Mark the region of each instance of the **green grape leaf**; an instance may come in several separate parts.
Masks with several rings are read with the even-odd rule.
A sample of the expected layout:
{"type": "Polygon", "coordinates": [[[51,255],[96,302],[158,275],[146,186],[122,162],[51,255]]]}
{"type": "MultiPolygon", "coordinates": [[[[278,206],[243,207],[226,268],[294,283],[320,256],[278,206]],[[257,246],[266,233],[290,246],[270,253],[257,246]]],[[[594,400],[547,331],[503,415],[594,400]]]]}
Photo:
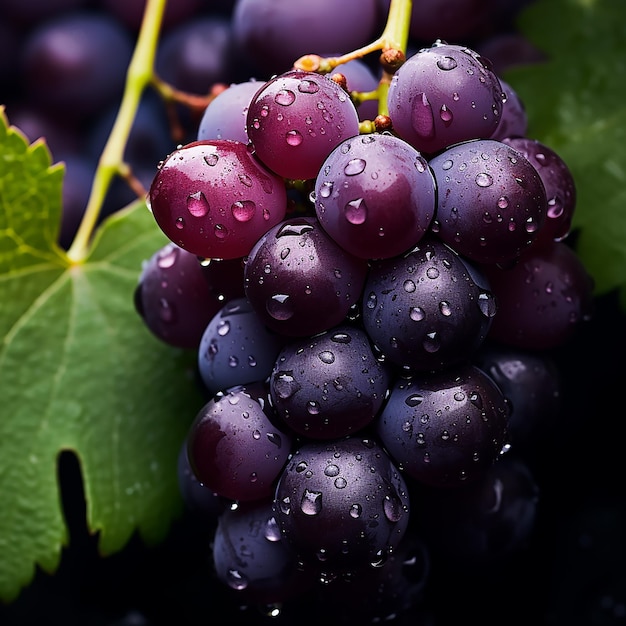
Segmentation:
{"type": "Polygon", "coordinates": [[[63,515],[57,472],[59,453],[71,450],[78,458],[84,484],[88,528],[99,535],[99,548],[103,556],[121,550],[136,531],[148,545],[162,540],[182,508],[176,469],[179,447],[202,399],[193,382],[191,354],[165,345],[148,331],[134,309],[133,294],[143,262],[166,242],[143,202],[110,217],[99,230],[88,259],[75,265],[55,243],[60,221],[63,166],[51,164],[50,153],[44,143],[29,144],[18,130],[9,126],[0,109],[0,332],[3,338],[0,357],[0,600],[11,601],[32,579],[37,567],[52,574],[59,565],[63,547],[70,541],[63,515]]]}
{"type": "Polygon", "coordinates": [[[624,43],[626,35],[626,4],[613,0],[536,0],[522,13],[519,24],[529,41],[546,55],[547,62],[511,69],[503,77],[512,85],[526,106],[529,122],[528,134],[556,151],[570,167],[576,183],[577,201],[573,223],[575,249],[595,281],[597,294],[626,289],[626,62],[624,43]]]}

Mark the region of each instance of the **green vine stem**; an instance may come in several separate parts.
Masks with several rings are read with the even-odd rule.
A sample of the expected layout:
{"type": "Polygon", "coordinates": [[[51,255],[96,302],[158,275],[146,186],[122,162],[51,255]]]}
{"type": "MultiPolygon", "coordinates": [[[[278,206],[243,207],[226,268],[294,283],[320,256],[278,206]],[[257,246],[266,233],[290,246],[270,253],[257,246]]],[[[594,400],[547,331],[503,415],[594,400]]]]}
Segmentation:
{"type": "Polygon", "coordinates": [[[141,96],[153,79],[156,50],[164,11],[167,0],[147,0],[142,23],[138,38],[128,70],[124,92],[118,113],[112,129],[100,158],[83,218],[67,254],[68,258],[74,263],[82,263],[88,254],[91,237],[97,223],[106,194],[114,177],[126,173],[128,168],[124,162],[124,153],[130,132],[136,116],[141,96]]]}

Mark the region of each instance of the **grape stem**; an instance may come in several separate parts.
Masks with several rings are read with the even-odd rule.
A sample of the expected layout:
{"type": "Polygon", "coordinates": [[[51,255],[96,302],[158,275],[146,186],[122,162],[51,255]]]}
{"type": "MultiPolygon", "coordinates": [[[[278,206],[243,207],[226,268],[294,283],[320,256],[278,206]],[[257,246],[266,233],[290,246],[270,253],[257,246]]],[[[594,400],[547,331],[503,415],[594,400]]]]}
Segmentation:
{"type": "Polygon", "coordinates": [[[115,175],[120,175],[132,182],[135,187],[137,182],[130,172],[130,167],[124,160],[124,153],[130,132],[136,116],[141,97],[153,80],[155,55],[164,11],[167,0],[147,0],[140,31],[127,73],[123,97],[111,132],[99,160],[85,211],[75,237],[67,253],[67,257],[74,263],[81,263],[87,257],[92,234],[96,226],[106,194],[115,175]]]}
{"type": "Polygon", "coordinates": [[[306,71],[313,71],[323,74],[329,73],[339,65],[358,59],[377,51],[381,51],[381,61],[383,65],[383,72],[377,92],[379,103],[379,114],[387,115],[387,93],[392,74],[384,60],[400,57],[404,59],[407,48],[412,7],[412,0],[391,0],[386,23],[382,35],[369,44],[353,51],[337,57],[322,57],[312,54],[302,56],[294,63],[294,67],[306,71]]]}

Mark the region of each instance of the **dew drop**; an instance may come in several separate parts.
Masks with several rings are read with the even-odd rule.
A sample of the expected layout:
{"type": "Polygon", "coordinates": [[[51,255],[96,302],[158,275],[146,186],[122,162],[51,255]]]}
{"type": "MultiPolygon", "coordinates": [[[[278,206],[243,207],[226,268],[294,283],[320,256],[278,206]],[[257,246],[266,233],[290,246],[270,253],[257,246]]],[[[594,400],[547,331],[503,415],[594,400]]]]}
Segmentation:
{"type": "Polygon", "coordinates": [[[282,106],[288,106],[292,104],[295,100],[296,96],[294,92],[288,89],[280,89],[276,94],[274,98],[276,103],[282,106]]]}
{"type": "Polygon", "coordinates": [[[366,161],[360,158],[356,158],[349,161],[344,168],[344,173],[348,176],[352,176],[357,175],[363,172],[366,166],[366,161]]]}
{"type": "Polygon", "coordinates": [[[362,512],[362,507],[359,503],[355,503],[350,506],[349,513],[352,518],[357,519],[361,516],[362,512]]]}
{"type": "Polygon", "coordinates": [[[331,463],[329,463],[324,470],[324,474],[329,477],[337,477],[340,471],[339,467],[335,464],[331,463]]]}
{"type": "Polygon", "coordinates": [[[389,521],[393,523],[397,523],[401,519],[403,515],[403,509],[401,501],[394,495],[386,495],[383,500],[383,509],[385,516],[389,521]]]}
{"type": "Polygon", "coordinates": [[[202,190],[191,194],[187,198],[187,209],[190,214],[195,217],[203,217],[207,215],[209,211],[209,204],[202,190]]]}
{"type": "Polygon", "coordinates": [[[300,81],[298,87],[298,91],[309,94],[313,94],[318,92],[320,87],[319,87],[318,83],[310,79],[304,79],[300,81]]]}
{"type": "Polygon", "coordinates": [[[219,336],[225,336],[229,333],[230,329],[230,323],[226,320],[222,320],[218,325],[217,332],[219,336]]]}
{"type": "Polygon", "coordinates": [[[243,201],[238,201],[232,204],[231,209],[234,218],[239,222],[248,222],[254,217],[256,206],[254,202],[249,200],[245,200],[243,201]]]}
{"type": "Polygon", "coordinates": [[[412,321],[419,321],[423,320],[425,316],[425,312],[424,311],[421,307],[411,307],[411,308],[409,312],[409,316],[412,321]]]}
{"type": "Polygon", "coordinates": [[[446,71],[454,70],[457,66],[457,62],[453,57],[449,56],[444,56],[437,60],[437,65],[441,70],[446,71]]]}
{"type": "Polygon", "coordinates": [[[424,398],[421,394],[412,394],[405,399],[405,404],[410,407],[412,408],[416,407],[422,403],[424,398]]]}
{"type": "Polygon", "coordinates": [[[295,147],[299,146],[303,140],[303,136],[299,131],[295,130],[291,130],[286,133],[286,141],[290,146],[295,147]]]}
{"type": "Polygon", "coordinates": [[[280,371],[275,377],[273,381],[275,390],[279,398],[285,400],[291,397],[301,388],[300,384],[296,381],[291,371],[280,371]]]}
{"type": "Polygon", "coordinates": [[[442,164],[441,166],[442,170],[447,171],[451,169],[453,165],[453,161],[449,159],[446,159],[442,164]]]}
{"type": "Polygon", "coordinates": [[[351,341],[351,337],[348,333],[340,332],[336,332],[331,336],[331,340],[337,343],[345,344],[349,344],[351,341]]]}
{"type": "Polygon", "coordinates": [[[453,120],[453,114],[451,110],[444,104],[441,107],[439,112],[440,118],[443,121],[445,126],[450,126],[453,120]]]}
{"type": "Polygon", "coordinates": [[[314,516],[319,514],[322,509],[322,493],[317,491],[312,491],[305,488],[300,504],[301,510],[305,515],[314,516]]]}
{"type": "Polygon", "coordinates": [[[318,402],[316,401],[309,401],[306,406],[307,412],[312,415],[316,415],[319,414],[320,410],[320,406],[318,402]]]}
{"type": "Polygon", "coordinates": [[[271,542],[277,542],[281,540],[280,528],[274,516],[271,516],[267,521],[265,525],[264,531],[264,535],[267,540],[271,542]]]}
{"type": "Polygon", "coordinates": [[[283,294],[276,294],[267,300],[266,307],[267,312],[275,319],[279,321],[284,321],[289,319],[294,315],[295,311],[290,299],[289,295],[283,294]]]}
{"type": "Polygon", "coordinates": [[[347,486],[347,482],[345,478],[343,477],[337,477],[334,482],[334,486],[338,489],[343,489],[347,486]]]}
{"type": "Polygon", "coordinates": [[[414,293],[416,289],[416,285],[414,281],[409,279],[408,279],[404,281],[403,286],[405,292],[410,293],[414,293]]]}
{"type": "Polygon", "coordinates": [[[496,301],[494,297],[489,293],[484,292],[479,295],[478,300],[478,305],[481,312],[485,317],[489,318],[493,318],[496,314],[497,310],[496,301]]]}
{"type": "Polygon", "coordinates": [[[437,332],[431,332],[426,335],[422,344],[427,353],[435,353],[441,348],[441,343],[437,332]]]}
{"type": "Polygon", "coordinates": [[[326,364],[332,364],[335,360],[335,356],[333,352],[328,350],[327,350],[320,352],[318,356],[321,361],[326,364]]]}
{"type": "Polygon", "coordinates": [[[363,224],[366,220],[367,216],[367,207],[363,198],[358,198],[347,203],[344,208],[344,213],[348,222],[355,225],[363,224]]]}
{"type": "Polygon", "coordinates": [[[445,301],[441,301],[439,304],[439,309],[442,315],[449,317],[452,313],[452,307],[451,307],[449,302],[445,301]]]}
{"type": "Polygon", "coordinates": [[[205,162],[208,166],[214,166],[218,163],[219,158],[218,154],[214,152],[206,155],[203,157],[205,162]]]}
{"type": "Polygon", "coordinates": [[[480,187],[490,187],[493,183],[493,178],[489,174],[485,173],[480,173],[476,175],[475,180],[476,184],[480,187]]]}
{"type": "Polygon", "coordinates": [[[439,270],[435,267],[429,267],[426,272],[426,276],[431,279],[437,279],[439,276],[439,270]]]}
{"type": "Polygon", "coordinates": [[[328,198],[332,194],[333,188],[333,183],[328,181],[322,184],[319,191],[319,195],[323,198],[328,198]]]}
{"type": "Polygon", "coordinates": [[[214,233],[217,239],[224,240],[228,235],[228,229],[222,224],[216,224],[214,228],[214,233]]]}

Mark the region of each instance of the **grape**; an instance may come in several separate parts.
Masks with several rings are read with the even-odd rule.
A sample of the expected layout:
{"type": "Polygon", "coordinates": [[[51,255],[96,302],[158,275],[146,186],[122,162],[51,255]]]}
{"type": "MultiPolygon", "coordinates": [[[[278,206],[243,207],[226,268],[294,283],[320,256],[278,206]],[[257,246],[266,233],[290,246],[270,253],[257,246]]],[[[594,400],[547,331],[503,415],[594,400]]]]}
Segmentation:
{"type": "Polygon", "coordinates": [[[230,300],[220,308],[207,325],[202,335],[198,352],[198,366],[202,380],[209,392],[215,394],[230,387],[264,381],[271,373],[275,360],[285,341],[282,337],[268,330],[244,297],[230,300]]]}
{"type": "Polygon", "coordinates": [[[432,236],[427,236],[415,249],[400,257],[372,262],[363,292],[362,317],[363,327],[377,348],[390,362],[407,369],[424,370],[441,369],[469,358],[487,336],[496,310],[489,284],[480,270],[461,257],[452,249],[432,236]]]}
{"type": "Polygon", "coordinates": [[[418,243],[427,230],[434,216],[436,201],[436,194],[434,178],[426,161],[417,150],[402,140],[390,134],[369,134],[342,141],[325,160],[315,181],[315,212],[322,226],[339,245],[353,255],[363,258],[387,258],[399,255],[418,243]]]}
{"type": "MultiPolygon", "coordinates": [[[[412,4],[412,8],[409,26],[409,33],[412,38],[425,42],[432,41],[437,38],[452,41],[466,40],[478,36],[484,31],[490,28],[496,0],[421,0],[412,4]]],[[[385,14],[389,11],[390,0],[379,0],[385,14]]]]}
{"type": "Polygon", "coordinates": [[[248,144],[248,137],[246,127],[246,118],[249,104],[256,93],[263,83],[254,79],[244,82],[231,85],[215,97],[206,108],[198,127],[197,140],[224,139],[230,139],[239,141],[248,144]]]}
{"type": "Polygon", "coordinates": [[[359,133],[359,121],[357,111],[348,94],[336,83],[324,75],[298,70],[291,70],[271,79],[261,87],[250,104],[247,115],[247,133],[254,146],[258,158],[270,169],[280,176],[289,179],[314,179],[323,161],[340,142],[359,133]]]}
{"type": "Polygon", "coordinates": [[[250,303],[264,323],[275,332],[288,336],[302,336],[311,335],[327,330],[343,321],[360,298],[367,272],[367,261],[352,256],[335,243],[325,232],[314,217],[303,216],[286,219],[269,230],[254,246],[247,258],[244,270],[245,292],[250,303]]]}
{"type": "Polygon", "coordinates": [[[509,415],[509,405],[500,388],[483,370],[469,363],[464,363],[437,373],[423,373],[395,383],[377,422],[377,434],[391,457],[406,474],[421,484],[439,488],[451,488],[477,480],[498,458],[508,441],[507,426],[509,415]]]}
{"type": "MultiPolygon", "coordinates": [[[[107,12],[112,15],[126,26],[132,30],[138,31],[142,21],[146,4],[146,0],[100,0],[100,2],[107,12]]],[[[196,15],[203,5],[202,0],[178,0],[175,2],[167,2],[164,9],[162,28],[163,32],[165,32],[173,27],[190,20],[196,15]]]]}
{"type": "Polygon", "coordinates": [[[248,150],[245,144],[231,140],[208,140],[192,142],[172,152],[162,164],[154,178],[149,193],[150,207],[159,226],[174,243],[200,257],[230,259],[246,256],[260,236],[284,218],[287,204],[284,181],[266,169],[248,150]]]}
{"type": "Polygon", "coordinates": [[[381,407],[387,391],[389,380],[388,372],[376,358],[366,334],[361,329],[342,325],[310,338],[294,340],[287,343],[277,357],[270,379],[270,393],[274,407],[287,426],[299,434],[314,439],[332,439],[355,433],[371,422],[381,407]]]}
{"type": "Polygon", "coordinates": [[[500,79],[501,86],[506,97],[503,107],[500,121],[494,133],[490,138],[496,140],[504,141],[507,137],[522,137],[526,135],[528,124],[528,119],[524,104],[519,96],[512,86],[504,80],[500,79]]]}
{"type": "Polygon", "coordinates": [[[187,451],[187,441],[185,440],[180,448],[178,457],[177,474],[179,490],[187,511],[189,511],[198,516],[203,516],[204,520],[211,521],[216,520],[219,514],[225,510],[226,506],[229,501],[219,496],[200,483],[194,473],[189,463],[187,451]]]}
{"type": "Polygon", "coordinates": [[[82,12],[69,12],[41,23],[29,34],[21,49],[20,66],[26,92],[31,100],[51,109],[74,119],[97,114],[121,97],[126,71],[132,52],[132,41],[127,31],[115,20],[105,14],[82,12]]]}
{"type": "Polygon", "coordinates": [[[319,0],[309,3],[300,3],[289,0],[238,0],[235,5],[232,18],[233,29],[237,46],[265,72],[271,75],[290,70],[295,59],[318,50],[338,50],[343,53],[367,44],[378,28],[378,13],[377,0],[343,0],[340,4],[334,0],[319,0]]]}
{"type": "Polygon", "coordinates": [[[260,500],[271,495],[275,487],[275,482],[287,461],[291,450],[292,439],[290,433],[283,429],[276,427],[272,419],[267,390],[263,383],[258,382],[232,388],[217,394],[202,407],[194,419],[187,436],[189,462],[197,480],[218,495],[231,500],[242,501],[260,500]]]}
{"type": "Polygon", "coordinates": [[[576,253],[563,242],[554,242],[549,246],[531,247],[512,268],[500,268],[496,266],[483,266],[498,303],[498,312],[490,329],[489,336],[507,345],[536,350],[545,350],[563,345],[574,337],[584,322],[590,319],[593,309],[593,296],[594,282],[576,253]]]}
{"type": "Polygon", "coordinates": [[[311,576],[298,569],[292,552],[280,532],[276,521],[271,498],[249,503],[242,503],[238,507],[225,510],[219,517],[213,541],[213,563],[218,579],[247,601],[267,604],[284,601],[309,590],[313,582],[311,576]]]}
{"type": "Polygon", "coordinates": [[[432,489],[421,493],[423,512],[419,521],[420,536],[424,538],[431,551],[432,560],[445,565],[447,569],[475,572],[478,566],[497,566],[507,557],[526,548],[536,524],[540,494],[539,486],[524,460],[506,455],[493,464],[479,479],[469,484],[450,490],[432,489]]]}
{"type": "Polygon", "coordinates": [[[502,87],[488,60],[467,47],[437,41],[431,47],[421,49],[409,58],[394,74],[388,92],[388,108],[394,131],[402,138],[421,152],[432,155],[455,143],[492,136],[499,124],[504,98],[502,87]]]}
{"type": "Polygon", "coordinates": [[[135,290],[135,304],[147,328],[160,340],[175,347],[197,350],[204,330],[213,315],[221,305],[219,301],[213,298],[203,274],[198,258],[192,254],[170,242],[155,252],[144,267],[135,290]]]}
{"type": "MultiPolygon", "coordinates": [[[[355,92],[371,92],[378,88],[380,78],[376,76],[367,63],[360,59],[353,59],[336,67],[333,73],[339,73],[345,77],[347,89],[349,93],[355,92]]],[[[360,120],[373,120],[378,114],[378,99],[365,100],[360,104],[356,105],[357,112],[360,120]]],[[[325,57],[335,57],[342,56],[338,53],[328,53],[319,55],[325,57]]]]}
{"type": "Polygon", "coordinates": [[[324,577],[348,573],[368,566],[381,566],[387,561],[405,534],[408,526],[410,505],[405,481],[393,462],[375,440],[353,436],[330,442],[307,442],[298,447],[279,478],[275,496],[276,519],[283,535],[305,565],[322,571],[324,577]]]}
{"type": "Polygon", "coordinates": [[[478,263],[503,264],[514,262],[536,238],[546,219],[547,201],[545,189],[541,177],[531,162],[518,151],[505,143],[489,139],[463,142],[448,148],[430,160],[429,164],[434,174],[438,190],[438,200],[436,218],[432,227],[437,236],[461,254],[478,263]]]}
{"type": "Polygon", "coordinates": [[[560,241],[566,238],[570,231],[576,204],[576,189],[573,176],[568,166],[559,154],[541,142],[525,136],[503,138],[503,142],[521,152],[534,166],[537,170],[545,188],[547,200],[546,220],[535,241],[535,245],[540,245],[540,242],[560,241]]]}
{"type": "Polygon", "coordinates": [[[546,61],[546,55],[538,49],[520,32],[496,32],[484,38],[476,44],[476,49],[481,55],[486,57],[492,62],[494,69],[499,76],[514,67],[546,61]]]}
{"type": "Polygon", "coordinates": [[[167,31],[159,44],[156,59],[156,71],[160,77],[179,89],[192,93],[207,94],[214,83],[230,83],[233,77],[234,67],[234,44],[232,39],[231,24],[228,18],[209,15],[185,21],[167,31]]]}
{"type": "Polygon", "coordinates": [[[556,423],[562,406],[562,377],[556,363],[548,354],[499,344],[492,341],[486,341],[474,357],[473,362],[489,375],[498,385],[509,402],[510,414],[508,428],[509,436],[513,450],[518,451],[531,449],[540,442],[556,423]]]}

